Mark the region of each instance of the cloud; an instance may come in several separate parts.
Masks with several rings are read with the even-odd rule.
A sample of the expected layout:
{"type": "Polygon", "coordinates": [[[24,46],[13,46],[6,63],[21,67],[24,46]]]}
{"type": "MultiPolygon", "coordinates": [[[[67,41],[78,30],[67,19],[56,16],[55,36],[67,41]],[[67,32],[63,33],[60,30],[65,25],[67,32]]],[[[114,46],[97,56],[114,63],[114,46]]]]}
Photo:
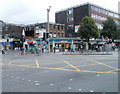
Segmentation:
{"type": "Polygon", "coordinates": [[[46,22],[47,20],[47,11],[46,9],[50,7],[48,6],[52,6],[50,12],[50,20],[51,22],[55,22],[55,12],[60,10],[68,8],[74,6],[79,5],[83,3],[90,2],[97,5],[102,6],[105,8],[112,10],[117,12],[118,5],[118,1],[120,0],[110,0],[108,3],[108,0],[0,0],[0,19],[6,22],[11,22],[13,23],[26,24],[40,22],[46,22]]]}

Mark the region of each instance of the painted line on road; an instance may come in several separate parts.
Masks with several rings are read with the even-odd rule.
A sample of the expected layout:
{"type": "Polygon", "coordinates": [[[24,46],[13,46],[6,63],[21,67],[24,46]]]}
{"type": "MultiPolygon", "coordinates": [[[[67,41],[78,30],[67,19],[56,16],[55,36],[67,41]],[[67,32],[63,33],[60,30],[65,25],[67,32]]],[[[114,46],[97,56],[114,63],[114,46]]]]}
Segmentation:
{"type": "MultiPolygon", "coordinates": [[[[92,66],[99,65],[97,64],[93,63],[95,64],[88,64],[76,66],[74,67],[83,67],[92,66]]],[[[61,68],[70,68],[70,66],[65,66],[67,67],[58,67],[61,68]]],[[[110,64],[112,63],[108,63],[106,64],[110,64]]]]}
{"type": "Polygon", "coordinates": [[[11,60],[8,64],[10,64],[8,65],[12,64],[11,60]]]}
{"type": "Polygon", "coordinates": [[[69,65],[73,68],[79,71],[80,71],[78,68],[68,62],[64,60],[63,61],[63,62],[69,65]]]}
{"type": "Polygon", "coordinates": [[[38,69],[40,67],[37,59],[36,58],[36,63],[38,69]]]}
{"type": "Polygon", "coordinates": [[[120,69],[116,70],[117,69],[113,70],[111,70],[107,72],[112,72],[116,71],[116,72],[120,70],[120,69]]]}
{"type": "Polygon", "coordinates": [[[97,61],[92,59],[86,59],[93,62],[94,62],[98,64],[103,65],[110,68],[117,70],[119,70],[119,69],[111,66],[97,61]]]}
{"type": "MultiPolygon", "coordinates": [[[[87,64],[83,65],[75,66],[76,67],[83,67],[95,65],[99,65],[97,64],[87,64]]],[[[68,67],[58,67],[61,68],[70,68],[70,66],[66,66],[68,67]]]]}
{"type": "MultiPolygon", "coordinates": [[[[114,73],[114,74],[118,72],[108,72],[96,71],[84,70],[78,70],[66,69],[58,68],[46,67],[41,66],[43,67],[38,66],[41,68],[53,70],[59,70],[70,71],[81,72],[94,73],[114,73]]],[[[22,65],[10,64],[13,66],[28,67],[29,68],[38,68],[34,66],[22,65]]]]}

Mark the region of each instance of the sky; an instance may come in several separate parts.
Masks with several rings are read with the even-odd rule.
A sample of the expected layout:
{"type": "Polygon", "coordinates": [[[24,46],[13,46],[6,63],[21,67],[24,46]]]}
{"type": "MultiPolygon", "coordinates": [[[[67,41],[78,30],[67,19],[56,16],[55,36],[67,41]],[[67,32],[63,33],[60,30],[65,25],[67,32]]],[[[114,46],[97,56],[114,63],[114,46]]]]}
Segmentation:
{"type": "Polygon", "coordinates": [[[38,23],[47,22],[47,9],[48,9],[50,5],[51,7],[49,15],[50,21],[51,22],[55,22],[55,12],[71,7],[82,4],[89,2],[102,7],[113,11],[118,12],[118,4],[119,0],[0,0],[0,20],[1,20],[8,23],[21,24],[31,24],[38,23]]]}

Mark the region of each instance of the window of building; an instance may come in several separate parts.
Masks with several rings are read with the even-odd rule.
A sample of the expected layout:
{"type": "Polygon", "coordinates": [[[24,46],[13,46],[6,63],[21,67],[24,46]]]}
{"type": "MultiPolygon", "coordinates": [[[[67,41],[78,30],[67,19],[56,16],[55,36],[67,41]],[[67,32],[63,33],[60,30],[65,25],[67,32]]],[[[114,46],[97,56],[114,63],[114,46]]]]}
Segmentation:
{"type": "Polygon", "coordinates": [[[67,15],[72,14],[73,14],[73,9],[68,9],[67,11],[67,15]]]}
{"type": "Polygon", "coordinates": [[[50,31],[49,36],[52,37],[52,32],[51,33],[50,31]]]}
{"type": "Polygon", "coordinates": [[[58,30],[60,30],[60,25],[58,25],[58,30]]]}
{"type": "Polygon", "coordinates": [[[54,25],[54,31],[56,29],[56,25],[54,25]]]}
{"type": "Polygon", "coordinates": [[[64,26],[62,24],[61,26],[61,30],[64,30],[64,26]]]}
{"type": "Polygon", "coordinates": [[[60,33],[58,33],[58,37],[60,37],[60,33]]]}
{"type": "Polygon", "coordinates": [[[54,32],[53,37],[56,37],[56,33],[55,34],[54,32]]]}
{"type": "Polygon", "coordinates": [[[67,22],[73,21],[73,17],[68,17],[67,20],[67,22]]]}
{"type": "Polygon", "coordinates": [[[52,25],[49,25],[50,30],[52,30],[52,25]]]}
{"type": "Polygon", "coordinates": [[[64,37],[64,33],[61,33],[61,37],[64,37]]]}
{"type": "Polygon", "coordinates": [[[72,24],[70,25],[68,25],[67,28],[69,30],[73,30],[74,29],[74,25],[72,24]]]}

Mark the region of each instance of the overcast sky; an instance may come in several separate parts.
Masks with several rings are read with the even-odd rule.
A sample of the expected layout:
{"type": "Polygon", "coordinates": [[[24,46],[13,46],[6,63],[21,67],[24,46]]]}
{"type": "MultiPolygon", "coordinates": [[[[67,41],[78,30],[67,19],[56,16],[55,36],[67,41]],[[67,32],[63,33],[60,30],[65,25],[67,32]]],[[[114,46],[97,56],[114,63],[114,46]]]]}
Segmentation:
{"type": "Polygon", "coordinates": [[[55,22],[55,12],[60,10],[68,8],[74,6],[82,4],[87,2],[92,3],[97,5],[108,9],[113,11],[118,12],[118,4],[119,0],[0,0],[0,20],[3,20],[5,22],[19,24],[31,24],[39,22],[39,23],[44,22],[48,21],[47,20],[47,11],[46,9],[50,7],[48,6],[52,6],[50,12],[50,22],[55,22]]]}

